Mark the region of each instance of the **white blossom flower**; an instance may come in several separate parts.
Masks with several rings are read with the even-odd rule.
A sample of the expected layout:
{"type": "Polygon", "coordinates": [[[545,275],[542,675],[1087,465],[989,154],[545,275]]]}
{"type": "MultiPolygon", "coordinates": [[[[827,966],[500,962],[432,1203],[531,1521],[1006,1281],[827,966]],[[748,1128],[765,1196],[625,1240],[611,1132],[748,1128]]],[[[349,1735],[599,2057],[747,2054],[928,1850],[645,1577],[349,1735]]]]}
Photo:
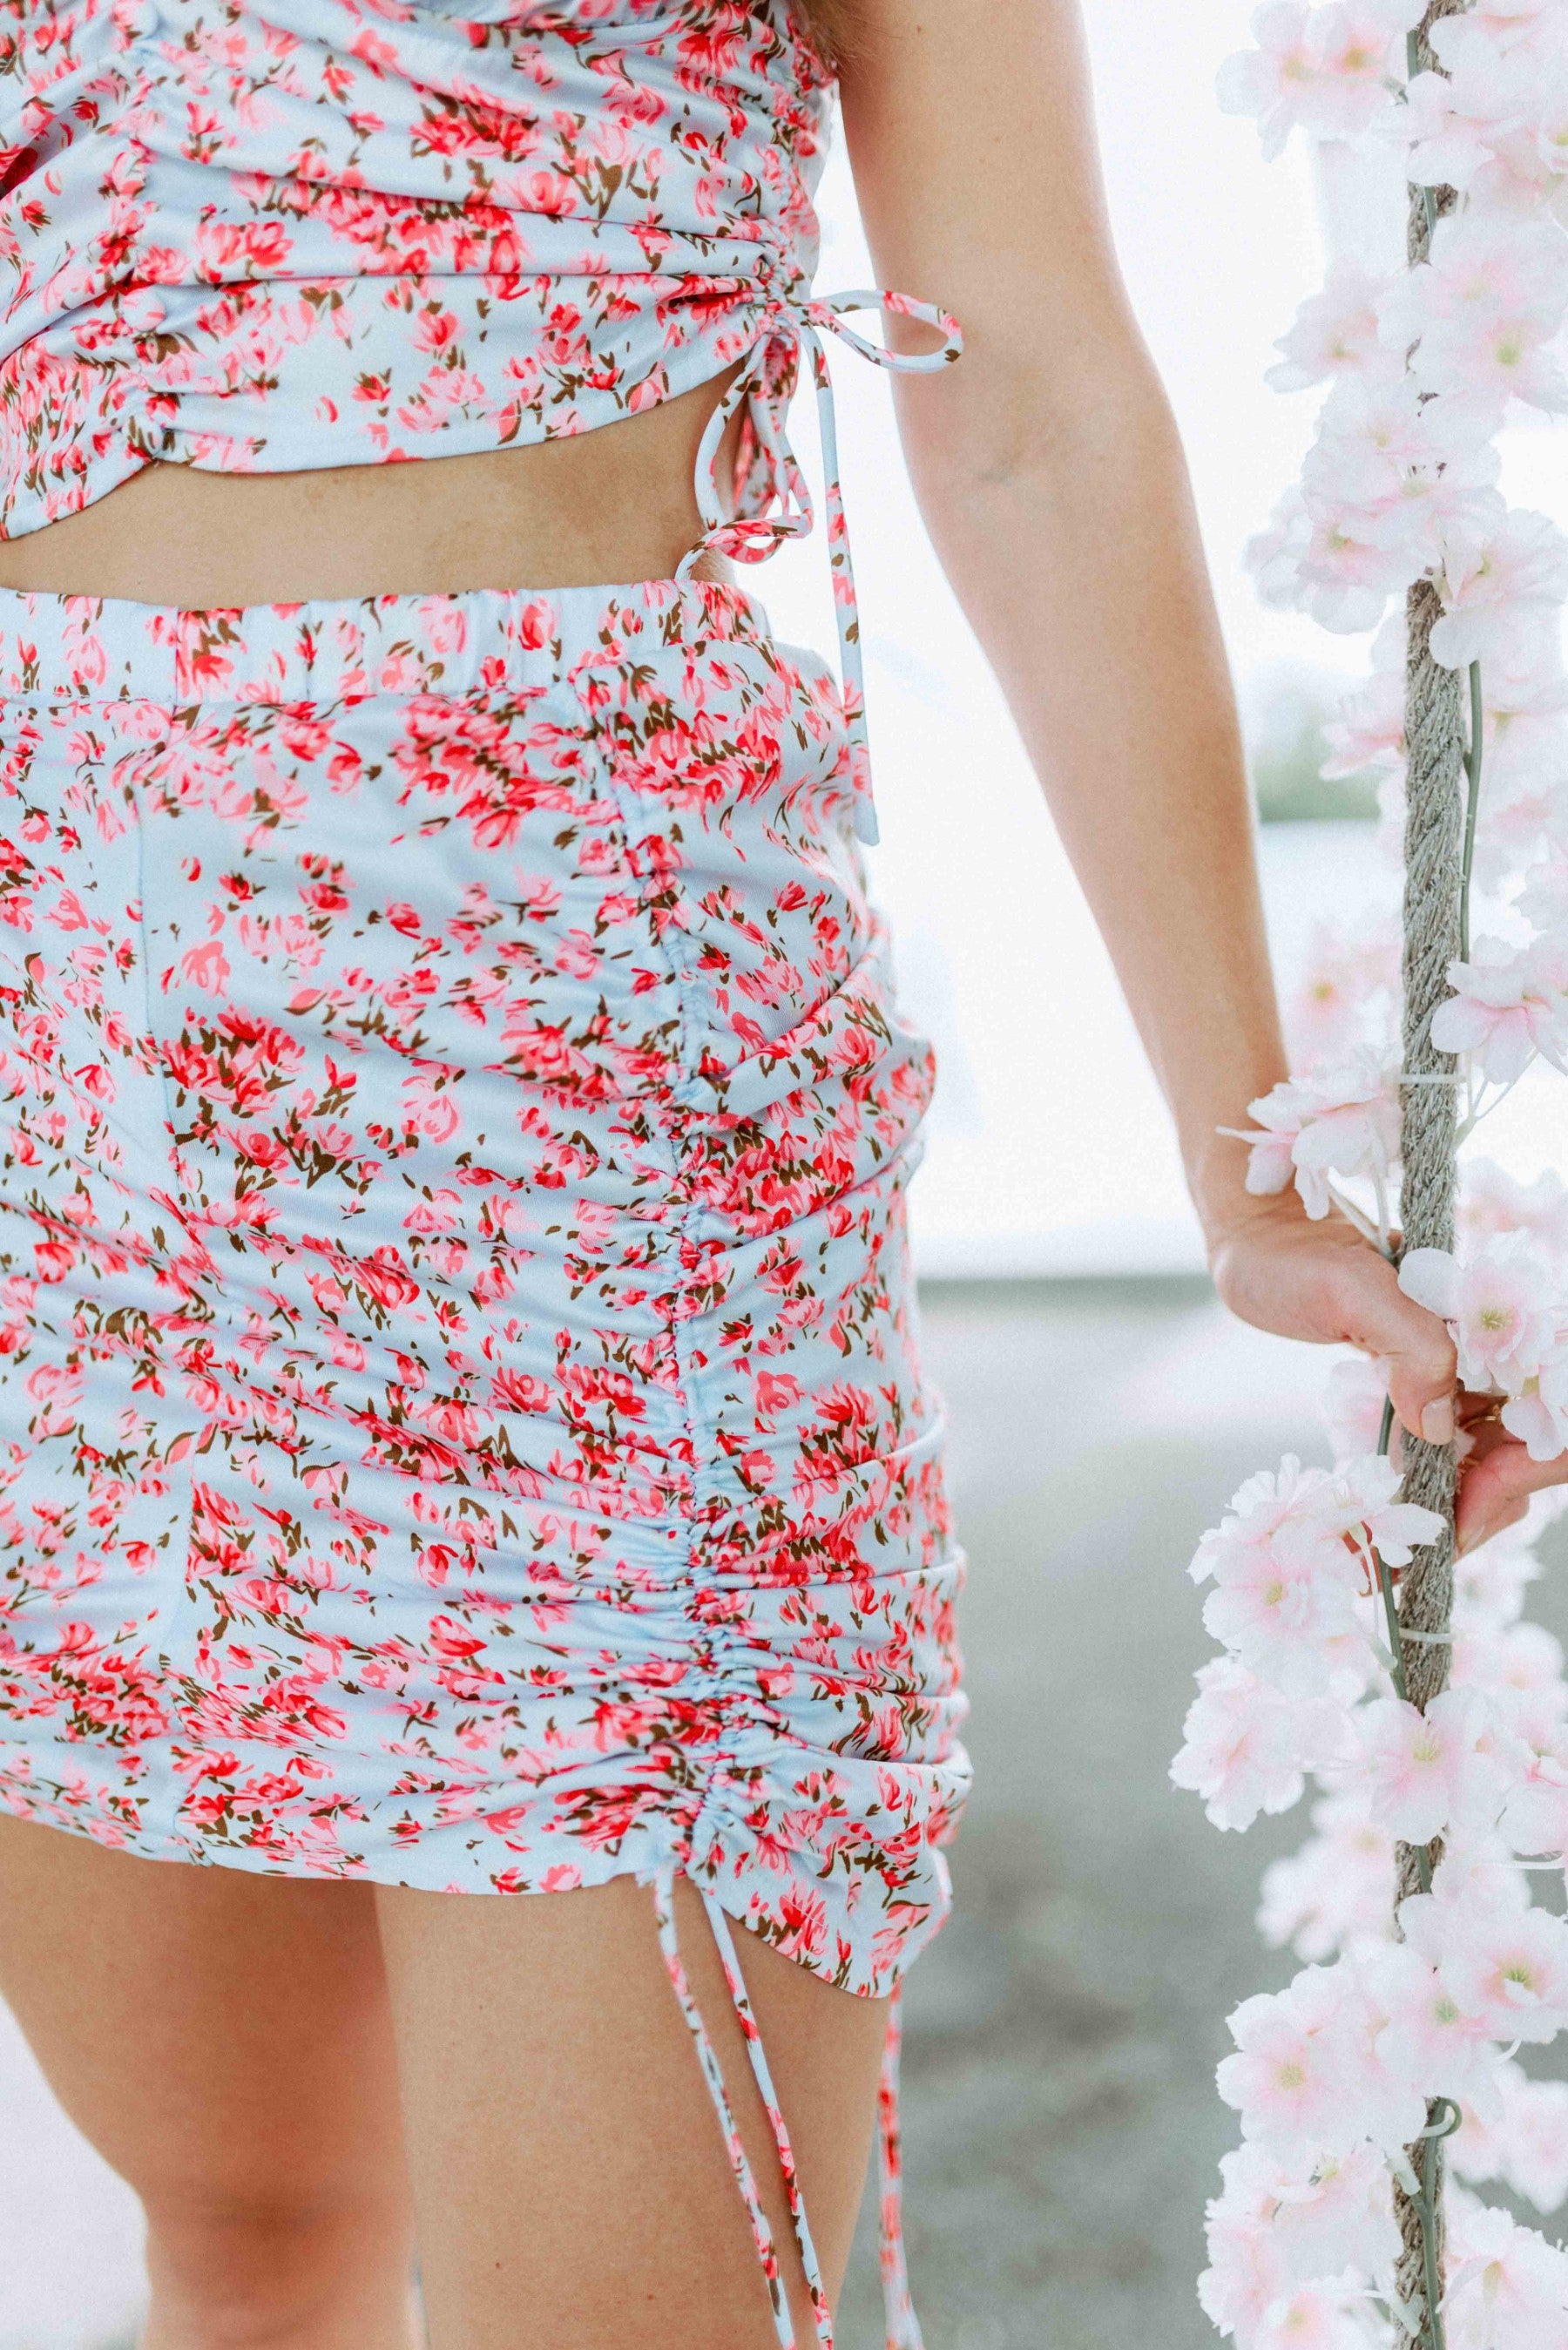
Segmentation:
{"type": "Polygon", "coordinates": [[[1468,1617],[1455,1619],[1451,1654],[1455,1682],[1480,1690],[1492,1704],[1496,1717],[1533,1745],[1542,1746],[1549,1742],[1552,1726],[1568,1711],[1568,1685],[1563,1682],[1563,1648],[1545,1626],[1526,1620],[1501,1626],[1477,1622],[1468,1617]]]}
{"type": "Polygon", "coordinates": [[[1296,609],[1302,595],[1301,564],[1310,543],[1312,527],[1299,484],[1293,484],[1277,499],[1267,527],[1246,541],[1242,561],[1252,577],[1259,600],[1272,609],[1296,609]]]}
{"type": "MultiPolygon", "coordinates": [[[[1322,1409],[1331,1449],[1336,1461],[1372,1452],[1378,1443],[1392,1365],[1386,1358],[1371,1357],[1356,1352],[1343,1357],[1333,1366],[1325,1385],[1322,1409]]],[[[1397,1426],[1394,1434],[1397,1446],[1398,1434],[1397,1426]]]]}
{"type": "Polygon", "coordinates": [[[1386,2162],[1369,2142],[1339,2156],[1322,2158],[1304,2180],[1288,2177],[1281,2184],[1273,2227],[1289,2279],[1302,2284],[1320,2283],[1351,2270],[1369,2281],[1382,2279],[1398,2257],[1399,2239],[1394,2218],[1390,2178],[1386,2162]]]}
{"type": "Polygon", "coordinates": [[[1463,66],[1456,75],[1422,71],[1406,84],[1407,110],[1399,130],[1408,144],[1407,167],[1412,180],[1420,185],[1466,187],[1528,119],[1529,109],[1516,76],[1495,52],[1488,52],[1463,66]]]}
{"type": "Polygon", "coordinates": [[[1445,2303],[1449,2350],[1568,2350],[1568,2254],[1501,2210],[1459,2202],[1449,2220],[1449,2282],[1445,2303]]]}
{"type": "Polygon", "coordinates": [[[1367,579],[1398,587],[1440,560],[1446,541],[1464,530],[1480,536],[1494,527],[1504,510],[1495,490],[1501,459],[1485,421],[1469,401],[1422,397],[1411,377],[1403,374],[1395,381],[1351,377],[1335,385],[1320,415],[1317,437],[1303,463],[1302,486],[1318,534],[1303,562],[1303,579],[1317,580],[1319,537],[1335,532],[1338,543],[1373,549],[1364,567],[1367,579]],[[1380,549],[1389,560],[1380,570],[1373,557],[1380,549]]]}
{"type": "Polygon", "coordinates": [[[1451,533],[1438,585],[1444,608],[1428,639],[1433,660],[1445,667],[1462,668],[1473,661],[1528,660],[1542,632],[1556,619],[1568,591],[1568,540],[1548,515],[1511,508],[1490,528],[1477,533],[1459,525],[1451,533]]]}
{"type": "Polygon", "coordinates": [[[1267,371],[1267,382],[1279,390],[1303,389],[1342,374],[1363,374],[1386,379],[1404,372],[1404,360],[1380,338],[1378,303],[1389,283],[1386,276],[1367,271],[1353,259],[1339,259],[1331,265],[1324,291],[1303,302],[1289,332],[1275,342],[1283,359],[1267,371]]]}
{"type": "MultiPolygon", "coordinates": [[[[1529,1522],[1455,1562],[1449,1684],[1420,1711],[1390,1692],[1382,1600],[1366,1584],[1375,1556],[1401,1567],[1441,1524],[1400,1501],[1400,1452],[1378,1453],[1389,1366],[1358,1359],[1335,1371],[1328,1410],[1336,1471],[1285,1463],[1245,1484],[1191,1565],[1220,1654],[1202,1670],[1172,1780],[1199,1793],[1217,1825],[1241,1827],[1318,1785],[1308,1841],[1265,1873],[1258,1926],[1307,1963],[1285,1991],[1242,2002],[1218,2081],[1243,2134],[1210,2212],[1202,2306],[1240,2350],[1387,2350],[1398,2338],[1391,2179],[1438,2095],[1460,2104],[1454,2179],[1496,2178],[1547,2211],[1568,2199],[1568,2083],[1532,2081],[1503,2051],[1568,2028],[1568,1920],[1532,1902],[1531,1866],[1568,1866],[1568,1684],[1559,1641],[1521,1615],[1538,1535],[1568,1491],[1532,1503],[1529,1522]],[[1396,1841],[1429,1848],[1432,1887],[1391,1909],[1396,1841]]],[[[1430,579],[1442,608],[1429,643],[1442,668],[1479,667],[1481,783],[1471,878],[1493,933],[1455,963],[1428,1032],[1438,1050],[1466,1056],[1457,1092],[1468,1123],[1537,1063],[1568,1072],[1568,685],[1562,651],[1568,537],[1549,516],[1504,504],[1497,435],[1514,401],[1568,414],[1568,0],[1475,0],[1426,27],[1439,69],[1406,78],[1406,37],[1429,13],[1419,0],[1270,0],[1252,19],[1257,46],[1221,69],[1222,103],[1256,118],[1268,152],[1292,134],[1353,141],[1417,185],[1460,188],[1417,266],[1389,274],[1341,259],[1277,342],[1276,388],[1329,387],[1300,477],[1247,552],[1262,599],[1344,633],[1376,628],[1370,674],[1329,727],[1324,775],[1376,777],[1384,850],[1405,820],[1406,589],[1430,579]]],[[[1375,904],[1342,906],[1313,936],[1288,1019],[1294,1075],[1249,1107],[1247,1188],[1264,1196],[1295,1187],[1309,1216],[1330,1212],[1335,1178],[1373,1197],[1380,1230],[1397,1222],[1402,1054],[1397,934],[1375,904]]],[[[1464,1172],[1458,1253],[1413,1249],[1399,1272],[1405,1292],[1449,1325],[1466,1388],[1496,1396],[1503,1429],[1540,1461],[1568,1456],[1568,1188],[1554,1172],[1526,1182],[1483,1161],[1464,1172]]],[[[1448,2350],[1568,2350],[1568,2256],[1450,2184],[1448,2350]]]]}
{"type": "Polygon", "coordinates": [[[1395,1839],[1370,1821],[1363,1790],[1320,1798],[1311,1812],[1315,1833],[1295,1855],[1272,1863],[1263,1874],[1257,1923],[1263,1939],[1274,1949],[1288,1943],[1304,1961],[1324,1961],[1344,1950],[1393,1937],[1390,1900],[1395,1839]]]}
{"type": "Polygon", "coordinates": [[[1366,682],[1343,701],[1338,714],[1324,730],[1334,756],[1324,764],[1323,775],[1332,779],[1371,772],[1384,775],[1402,772],[1405,759],[1405,620],[1402,611],[1389,614],[1375,636],[1370,652],[1371,672],[1366,682]]]}
{"type": "Polygon", "coordinates": [[[1494,661],[1483,675],[1484,764],[1488,795],[1494,790],[1513,791],[1522,780],[1537,780],[1543,774],[1554,782],[1568,775],[1568,681],[1550,650],[1533,660],[1513,668],[1494,661]]]}
{"type": "Polygon", "coordinates": [[[1334,1],[1314,9],[1300,0],[1266,0],[1251,20],[1256,47],[1226,58],[1215,83],[1221,110],[1258,119],[1265,160],[1278,154],[1295,128],[1335,138],[1364,130],[1386,108],[1394,65],[1392,31],[1386,6],[1334,1]]]}
{"type": "Polygon", "coordinates": [[[1568,2083],[1559,2079],[1532,2080],[1512,2063],[1501,2068],[1502,2113],[1492,2139],[1497,2175],[1511,2190],[1532,2202],[1542,2213],[1554,2212],[1568,2199],[1568,2083]]]}
{"type": "Polygon", "coordinates": [[[1454,1562],[1455,1595],[1455,1621],[1460,1631],[1503,1630],[1517,1621],[1523,1607],[1525,1589],[1542,1575],[1541,1564],[1533,1550],[1533,1533],[1528,1523],[1503,1529],[1487,1542],[1459,1555],[1454,1562]]]}
{"type": "Polygon", "coordinates": [[[1515,911],[1542,930],[1561,935],[1568,932],[1568,839],[1550,837],[1542,845],[1542,853],[1526,875],[1526,884],[1515,902],[1515,911]]]}
{"type": "Polygon", "coordinates": [[[1516,1853],[1568,1859],[1568,1728],[1560,1716],[1549,1716],[1521,1735],[1521,1761],[1500,1822],[1501,1830],[1516,1853]]]}
{"type": "Polygon", "coordinates": [[[1356,633],[1376,626],[1384,615],[1389,596],[1406,587],[1417,566],[1403,537],[1391,539],[1384,516],[1377,512],[1334,504],[1324,491],[1306,501],[1306,537],[1296,565],[1293,605],[1332,633],[1356,633]]]}

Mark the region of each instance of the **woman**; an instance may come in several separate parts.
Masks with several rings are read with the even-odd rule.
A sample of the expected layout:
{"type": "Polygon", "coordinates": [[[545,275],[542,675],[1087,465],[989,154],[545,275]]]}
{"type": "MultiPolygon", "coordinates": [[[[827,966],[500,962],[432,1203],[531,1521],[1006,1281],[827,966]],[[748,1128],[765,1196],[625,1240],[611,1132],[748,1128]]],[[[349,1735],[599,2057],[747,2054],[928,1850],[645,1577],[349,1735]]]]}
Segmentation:
{"type": "MultiPolygon", "coordinates": [[[[1175,432],[1119,286],[1102,209],[1073,3],[921,0],[5,0],[7,334],[0,612],[5,809],[5,1594],[0,1626],[0,1982],[67,2107],[147,2207],[151,2350],[408,2350],[415,2245],[433,2350],[668,2350],[831,2337],[899,1978],[947,1907],[941,1855],[966,1786],[939,1413],[917,1358],[900,1204],[930,1072],[890,997],[855,836],[872,831],[846,543],[827,465],[846,675],[775,641],[727,567],[807,520],[782,424],[793,373],[846,318],[811,296],[812,204],[835,69],[870,243],[889,301],[903,442],[932,536],[1009,693],[1172,1106],[1221,1294],[1255,1324],[1387,1357],[1400,1420],[1441,1442],[1454,1430],[1454,1355],[1355,1232],[1247,1195],[1231,1128],[1282,1075],[1232,705],[1175,432]]],[[[1466,1479],[1469,1539],[1517,1514],[1535,1471],[1503,1441],[1466,1479]]],[[[883,2075],[889,2339],[918,2341],[900,2279],[892,2065],[883,2075]]]]}

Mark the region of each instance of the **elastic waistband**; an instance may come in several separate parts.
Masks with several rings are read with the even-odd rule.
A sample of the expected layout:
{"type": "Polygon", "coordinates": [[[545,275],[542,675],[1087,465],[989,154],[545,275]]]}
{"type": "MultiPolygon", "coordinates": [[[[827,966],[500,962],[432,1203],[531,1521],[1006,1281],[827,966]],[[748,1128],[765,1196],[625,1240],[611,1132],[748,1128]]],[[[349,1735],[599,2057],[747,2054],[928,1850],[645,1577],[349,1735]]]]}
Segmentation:
{"type": "Polygon", "coordinates": [[[661,649],[742,639],[768,642],[772,635],[762,605],[733,584],[670,578],[622,585],[378,597],[201,609],[0,589],[0,698],[37,702],[140,700],[176,705],[210,702],[327,702],[385,694],[461,694],[541,684],[584,663],[653,659],[661,649]]]}

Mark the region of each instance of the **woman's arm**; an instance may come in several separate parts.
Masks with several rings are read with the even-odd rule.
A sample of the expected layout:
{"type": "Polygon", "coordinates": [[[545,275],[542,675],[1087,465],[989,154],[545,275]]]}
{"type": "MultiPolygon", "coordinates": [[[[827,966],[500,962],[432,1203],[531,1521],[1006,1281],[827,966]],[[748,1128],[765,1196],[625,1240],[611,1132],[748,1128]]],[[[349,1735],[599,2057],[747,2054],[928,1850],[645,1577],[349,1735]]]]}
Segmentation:
{"type": "MultiPolygon", "coordinates": [[[[1295,1338],[1351,1343],[1389,1359],[1400,1422],[1443,1441],[1453,1427],[1454,1354],[1442,1324],[1404,1296],[1387,1263],[1344,1221],[1310,1223],[1294,1195],[1259,1200],[1244,1191],[1245,1149],[1215,1130],[1247,1124],[1246,1104],[1287,1074],[1260,910],[1249,798],[1231,687],[1179,440],[1166,397],[1127,304],[1109,235],[1076,0],[857,0],[856,32],[841,74],[846,126],[861,208],[880,280],[940,302],[959,317],[967,348],[958,367],[896,380],[901,433],[920,508],[945,568],[1003,687],[1171,1109],[1220,1294],[1247,1321],[1295,1338]]],[[[1522,1493],[1551,1477],[1511,1443],[1493,1446],[1466,1478],[1461,1524],[1471,1542],[1521,1513],[1522,1493]]],[[[893,321],[898,338],[917,344],[920,329],[893,321]]]]}

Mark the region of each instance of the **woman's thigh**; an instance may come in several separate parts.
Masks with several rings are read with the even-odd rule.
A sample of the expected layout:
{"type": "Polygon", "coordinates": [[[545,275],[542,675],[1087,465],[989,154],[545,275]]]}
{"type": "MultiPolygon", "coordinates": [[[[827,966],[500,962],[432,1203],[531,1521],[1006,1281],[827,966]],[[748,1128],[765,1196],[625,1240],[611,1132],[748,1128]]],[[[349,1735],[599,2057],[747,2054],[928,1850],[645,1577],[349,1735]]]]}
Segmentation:
{"type": "Polygon", "coordinates": [[[230,1868],[155,1861],[106,1849],[83,1837],[0,1815],[0,1987],[63,2107],[107,2160],[142,2197],[156,2232],[161,2217],[175,2230],[254,2217],[261,2227],[333,2210],[375,2215],[395,2242],[407,2194],[388,2002],[372,1896],[369,1887],[259,1877],[230,1868]]]}
{"type": "MultiPolygon", "coordinates": [[[[397,2041],[432,2350],[763,2350],[775,2339],[766,2288],[697,2054],[659,1952],[650,1890],[626,1878],[599,1888],[507,1898],[378,1890],[397,2041]]],[[[743,1931],[733,1939],[795,2156],[801,2187],[830,2299],[842,2282],[870,2149],[886,2005],[836,1990],[743,1931]]],[[[797,2340],[814,2339],[776,2154],[701,1898],[685,1878],[677,1880],[675,1908],[681,1960],[718,2056],[790,2292],[797,2340]]]]}

